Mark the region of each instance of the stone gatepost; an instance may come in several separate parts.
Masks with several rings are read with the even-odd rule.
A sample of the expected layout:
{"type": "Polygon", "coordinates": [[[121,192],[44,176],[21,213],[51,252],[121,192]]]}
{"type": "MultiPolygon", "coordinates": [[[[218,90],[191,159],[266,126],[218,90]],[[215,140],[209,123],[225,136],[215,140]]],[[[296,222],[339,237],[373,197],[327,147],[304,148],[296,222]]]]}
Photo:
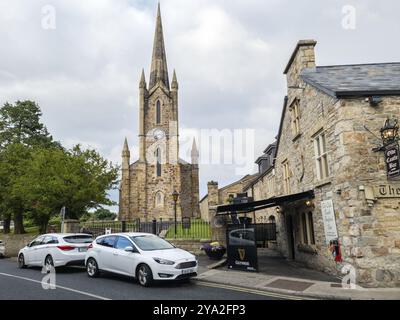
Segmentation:
{"type": "Polygon", "coordinates": [[[209,212],[211,219],[210,223],[211,225],[211,234],[212,242],[218,241],[220,244],[226,247],[227,245],[226,233],[227,227],[226,216],[217,216],[217,206],[210,206],[209,208],[209,212]]]}
{"type": "Polygon", "coordinates": [[[76,220],[70,219],[68,220],[64,220],[64,224],[63,227],[61,231],[61,233],[79,233],[80,231],[80,229],[79,224],[80,224],[79,220],[76,220]]]}

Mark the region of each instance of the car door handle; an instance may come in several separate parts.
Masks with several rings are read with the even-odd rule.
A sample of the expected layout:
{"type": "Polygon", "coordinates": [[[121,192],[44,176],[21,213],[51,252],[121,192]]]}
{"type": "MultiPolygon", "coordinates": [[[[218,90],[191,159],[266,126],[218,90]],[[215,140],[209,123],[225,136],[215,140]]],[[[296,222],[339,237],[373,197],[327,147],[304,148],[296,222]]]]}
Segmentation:
{"type": "Polygon", "coordinates": [[[113,253],[114,256],[118,256],[120,254],[116,253],[113,253]]]}

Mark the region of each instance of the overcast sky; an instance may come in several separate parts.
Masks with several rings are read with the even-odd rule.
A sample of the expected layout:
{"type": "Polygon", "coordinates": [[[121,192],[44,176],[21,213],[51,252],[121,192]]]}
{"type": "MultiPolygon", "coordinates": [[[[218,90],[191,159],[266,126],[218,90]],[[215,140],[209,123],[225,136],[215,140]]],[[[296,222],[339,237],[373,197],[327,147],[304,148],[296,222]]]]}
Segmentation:
{"type": "MultiPolygon", "coordinates": [[[[298,39],[317,39],[316,52],[317,65],[324,65],[399,61],[400,1],[355,0],[351,1],[268,0],[162,0],[161,6],[169,72],[176,70],[180,87],[180,125],[182,133],[187,129],[240,129],[249,128],[255,130],[255,143],[253,161],[274,138],[277,133],[285,90],[284,68],[298,39]],[[356,20],[342,22],[349,12],[344,6],[354,6],[356,20]]],[[[119,162],[124,136],[128,137],[133,162],[138,155],[138,82],[143,67],[148,81],[154,32],[157,0],[143,0],[0,0],[0,103],[29,99],[37,101],[42,108],[44,121],[53,137],[69,147],[78,142],[98,149],[103,156],[115,162],[119,162]],[[48,17],[55,8],[55,30],[48,17]]],[[[240,178],[234,165],[204,165],[200,165],[200,184],[201,196],[205,194],[207,181],[215,180],[224,185],[240,178]]],[[[117,192],[111,194],[117,200],[117,192]]]]}

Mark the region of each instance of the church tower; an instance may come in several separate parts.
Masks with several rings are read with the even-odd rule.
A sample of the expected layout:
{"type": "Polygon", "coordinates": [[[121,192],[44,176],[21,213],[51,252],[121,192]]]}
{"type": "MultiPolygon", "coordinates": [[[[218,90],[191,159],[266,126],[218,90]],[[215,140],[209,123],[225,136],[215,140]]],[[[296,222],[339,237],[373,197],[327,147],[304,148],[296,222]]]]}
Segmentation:
{"type": "Polygon", "coordinates": [[[199,215],[198,202],[199,198],[198,177],[198,162],[190,164],[179,158],[178,91],[179,87],[175,70],[170,85],[160,6],[158,5],[149,82],[147,86],[144,69],[142,71],[139,83],[139,159],[126,169],[126,160],[129,164],[128,147],[127,142],[124,143],[122,174],[120,193],[120,219],[126,219],[139,218],[149,220],[156,218],[161,218],[169,220],[174,216],[174,208],[172,194],[175,190],[180,194],[177,204],[177,213],[180,218],[184,216],[195,217],[199,215]]]}

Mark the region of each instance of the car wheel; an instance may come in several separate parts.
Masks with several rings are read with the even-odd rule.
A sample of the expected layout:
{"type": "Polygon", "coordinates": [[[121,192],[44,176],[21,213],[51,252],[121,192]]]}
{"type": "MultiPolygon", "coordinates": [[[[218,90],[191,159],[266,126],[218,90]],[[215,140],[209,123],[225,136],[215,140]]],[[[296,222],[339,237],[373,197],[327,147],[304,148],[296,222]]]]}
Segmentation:
{"type": "Polygon", "coordinates": [[[46,273],[50,273],[52,269],[53,267],[54,269],[54,263],[53,259],[51,255],[47,255],[49,256],[46,256],[44,263],[44,268],[45,266],[46,273]]]}
{"type": "Polygon", "coordinates": [[[99,272],[98,265],[95,259],[91,258],[89,258],[86,265],[86,268],[88,276],[92,278],[95,278],[99,276],[99,272]]]}
{"type": "Polygon", "coordinates": [[[18,267],[21,269],[23,269],[27,267],[25,263],[24,255],[21,253],[18,257],[18,267]]]}
{"type": "Polygon", "coordinates": [[[153,282],[153,277],[151,269],[147,266],[147,265],[144,264],[140,265],[137,271],[137,275],[136,275],[140,285],[141,285],[145,287],[149,287],[153,282]]]}

